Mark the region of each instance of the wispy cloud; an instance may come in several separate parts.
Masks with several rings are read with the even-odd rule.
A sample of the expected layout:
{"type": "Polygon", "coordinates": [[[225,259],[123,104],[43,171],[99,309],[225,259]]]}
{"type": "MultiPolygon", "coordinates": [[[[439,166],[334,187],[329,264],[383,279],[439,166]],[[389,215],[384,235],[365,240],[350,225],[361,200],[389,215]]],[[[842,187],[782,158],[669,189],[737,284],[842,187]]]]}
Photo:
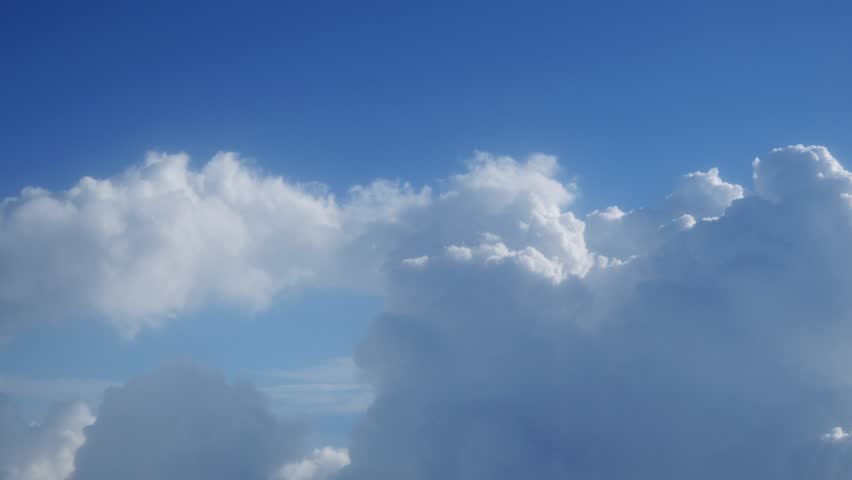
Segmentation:
{"type": "Polygon", "coordinates": [[[325,363],[301,368],[259,372],[253,377],[260,386],[260,390],[266,393],[275,408],[290,415],[330,415],[363,413],[370,405],[374,397],[370,385],[366,383],[360,370],[350,357],[332,359],[325,363]]]}

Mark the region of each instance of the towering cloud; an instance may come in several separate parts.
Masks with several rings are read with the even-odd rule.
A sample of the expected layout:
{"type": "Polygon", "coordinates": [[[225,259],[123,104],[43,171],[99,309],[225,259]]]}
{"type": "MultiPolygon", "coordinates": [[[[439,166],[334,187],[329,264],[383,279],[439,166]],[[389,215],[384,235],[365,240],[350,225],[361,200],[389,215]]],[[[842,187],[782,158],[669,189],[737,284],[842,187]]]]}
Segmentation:
{"type": "Polygon", "coordinates": [[[467,218],[456,197],[444,196],[425,214],[418,251],[405,251],[405,258],[430,257],[419,269],[398,261],[390,272],[388,310],[373,326],[356,359],[375,383],[377,397],[350,445],[351,461],[341,479],[522,478],[733,478],[846,479],[852,471],[852,458],[844,434],[852,423],[852,392],[847,364],[852,355],[852,278],[849,249],[852,232],[850,175],[824,148],[795,146],[774,151],[755,163],[755,195],[745,197],[743,188],[721,181],[716,170],[687,176],[660,208],[626,213],[616,207],[594,214],[584,233],[583,223],[561,208],[568,203],[521,178],[503,180],[516,188],[494,188],[463,205],[483,203],[471,232],[481,229],[481,239],[451,242],[444,236],[467,218]]]}

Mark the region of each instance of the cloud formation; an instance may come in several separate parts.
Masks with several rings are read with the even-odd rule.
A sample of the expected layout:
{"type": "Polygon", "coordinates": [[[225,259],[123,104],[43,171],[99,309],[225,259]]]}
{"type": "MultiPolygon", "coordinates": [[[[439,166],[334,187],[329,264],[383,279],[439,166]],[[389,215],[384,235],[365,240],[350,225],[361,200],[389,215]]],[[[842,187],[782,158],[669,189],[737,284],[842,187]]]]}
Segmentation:
{"type": "Polygon", "coordinates": [[[80,402],[62,406],[58,406],[51,410],[42,423],[29,424],[17,415],[8,399],[0,393],[0,480],[64,480],[74,471],[76,450],[86,441],[82,430],[94,422],[94,417],[86,405],[80,402]]]}
{"type": "Polygon", "coordinates": [[[291,463],[283,466],[274,480],[326,480],[330,478],[342,468],[351,463],[346,449],[336,449],[329,447],[325,447],[321,449],[315,449],[310,456],[300,461],[291,463]]]}
{"type": "Polygon", "coordinates": [[[55,304],[78,313],[98,313],[129,333],[218,298],[262,309],[281,290],[314,285],[377,285],[386,292],[386,311],[373,324],[355,358],[376,396],[346,452],[321,450],[306,458],[287,442],[301,437],[283,431],[254,392],[202,373],[163,371],[111,391],[77,455],[76,479],[125,478],[336,478],[345,480],[555,478],[840,479],[852,474],[852,454],[844,425],[852,424],[852,378],[846,366],[852,355],[852,277],[848,247],[852,238],[852,176],[823,146],[778,148],[755,162],[752,190],[724,181],[716,169],[685,175],[659,206],[635,210],[614,206],[582,216],[571,211],[577,187],[561,181],[556,158],[538,154],[521,161],[479,153],[461,174],[449,177],[436,194],[386,180],[353,189],[340,205],[329,192],[253,172],[231,155],[223,153],[198,172],[187,168],[186,157],[152,156],[144,166],[109,181],[86,180],[62,195],[30,190],[3,205],[0,257],[0,303],[20,319],[54,315],[55,304]],[[54,307],[39,301],[45,293],[57,296],[54,307]],[[18,283],[8,271],[29,271],[18,283]],[[68,241],[53,249],[56,237],[68,241]]]}
{"type": "Polygon", "coordinates": [[[187,365],[174,364],[129,381],[125,386],[108,388],[99,409],[97,421],[85,430],[86,441],[78,452],[73,480],[144,479],[152,478],[194,480],[230,479],[234,478],[268,480],[282,464],[299,459],[305,437],[305,427],[299,423],[285,421],[271,413],[264,398],[248,383],[229,384],[218,374],[187,365]]]}
{"type": "Polygon", "coordinates": [[[565,210],[571,198],[541,192],[541,182],[556,181],[548,169],[535,170],[545,178],[535,184],[510,176],[535,164],[512,164],[500,181],[473,181],[469,185],[488,185],[488,195],[473,188],[438,199],[418,220],[417,241],[406,240],[400,259],[428,256],[429,261],[416,270],[401,262],[391,263],[387,312],[375,322],[355,358],[375,385],[376,400],[352,438],[350,464],[339,477],[346,480],[462,478],[551,478],[840,479],[852,474],[852,458],[841,426],[852,423],[852,378],[846,365],[852,356],[852,277],[849,251],[852,229],[850,174],[822,147],[795,146],[776,150],[754,163],[754,195],[721,180],[717,170],[687,175],[660,207],[628,212],[616,207],[592,214],[585,223],[565,210]],[[464,210],[479,201],[488,204],[473,215],[464,210]]]}
{"type": "Polygon", "coordinates": [[[416,191],[407,184],[382,180],[352,189],[342,205],[323,185],[295,183],[257,172],[233,153],[220,153],[198,171],[190,168],[188,155],[150,153],[143,164],[111,179],[84,178],[68,191],[55,193],[31,186],[0,204],[0,308],[4,313],[0,325],[0,335],[18,322],[92,315],[107,319],[130,337],[141,328],[159,326],[169,318],[206,303],[219,301],[244,305],[252,309],[265,308],[281,290],[306,286],[346,286],[352,270],[359,271],[357,286],[370,285],[378,267],[367,250],[356,256],[340,253],[362,235],[367,225],[395,221],[402,211],[430,203],[429,189],[416,191]]]}

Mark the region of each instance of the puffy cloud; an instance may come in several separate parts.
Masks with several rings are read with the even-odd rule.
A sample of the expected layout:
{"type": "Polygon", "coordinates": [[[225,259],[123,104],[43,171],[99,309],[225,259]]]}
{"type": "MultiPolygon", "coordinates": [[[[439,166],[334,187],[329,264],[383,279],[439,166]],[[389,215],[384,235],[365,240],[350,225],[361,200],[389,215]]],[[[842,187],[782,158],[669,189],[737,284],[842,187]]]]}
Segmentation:
{"type": "Polygon", "coordinates": [[[432,262],[434,256],[449,256],[458,260],[467,260],[477,255],[496,263],[517,263],[557,283],[569,277],[585,275],[596,261],[594,255],[587,249],[584,238],[584,222],[564,208],[573,203],[576,187],[572,184],[563,184],[556,177],[558,170],[555,157],[536,154],[522,161],[480,153],[467,164],[468,172],[450,177],[445,183],[445,189],[428,208],[413,210],[386,237],[390,238],[387,256],[404,266],[411,267],[414,261],[432,262]]]}
{"type": "Polygon", "coordinates": [[[616,206],[611,206],[604,210],[591,212],[587,217],[586,240],[590,249],[601,255],[620,258],[628,258],[634,255],[647,255],[653,253],[669,240],[674,233],[692,228],[700,219],[709,221],[724,214],[725,210],[735,201],[744,197],[745,190],[742,186],[726,182],[721,179],[718,168],[712,168],[706,172],[695,172],[682,176],[674,190],[661,205],[654,208],[646,208],[625,212],[616,206]]]}
{"type": "Polygon", "coordinates": [[[845,441],[851,435],[841,427],[833,427],[830,432],[823,434],[822,438],[826,441],[833,442],[841,442],[845,441]]]}
{"type": "Polygon", "coordinates": [[[348,286],[370,286],[380,265],[367,251],[351,256],[341,252],[364,232],[367,225],[395,222],[403,210],[428,205],[431,196],[428,189],[417,191],[402,182],[381,181],[353,188],[343,205],[321,185],[295,183],[254,170],[232,153],[220,153],[199,170],[192,170],[185,154],[170,155],[151,153],[142,165],[114,178],[100,180],[87,177],[65,192],[53,193],[39,188],[25,188],[18,197],[7,199],[0,206],[0,308],[3,312],[0,334],[14,323],[35,319],[53,319],[95,314],[115,324],[125,335],[132,335],[140,328],[160,325],[170,317],[212,301],[236,303],[255,309],[267,307],[276,293],[292,287],[347,283],[347,271],[358,270],[359,279],[348,286]]]}
{"type": "Polygon", "coordinates": [[[74,480],[129,479],[231,479],[236,478],[266,480],[284,463],[299,457],[305,433],[304,427],[297,423],[284,421],[271,413],[263,396],[247,383],[228,384],[221,375],[191,366],[175,364],[132,380],[123,386],[108,389],[100,406],[97,421],[85,430],[86,442],[77,452],[74,480]]]}
{"type": "Polygon", "coordinates": [[[755,159],[753,165],[755,190],[761,197],[776,201],[810,195],[848,193],[852,184],[852,177],[824,146],[812,146],[797,145],[774,149],[768,162],[755,159]]]}
{"type": "Polygon", "coordinates": [[[300,461],[291,463],[283,466],[274,480],[325,480],[330,478],[336,472],[350,463],[348,452],[346,449],[337,449],[330,447],[325,447],[321,449],[315,449],[310,456],[300,461]]]}
{"type": "Polygon", "coordinates": [[[15,414],[8,399],[0,395],[0,480],[65,480],[75,469],[75,453],[85,440],[83,429],[94,422],[94,418],[86,405],[82,403],[75,403],[53,408],[43,422],[29,424],[15,414]]]}
{"type": "Polygon", "coordinates": [[[852,275],[849,248],[852,232],[849,175],[824,148],[795,146],[773,151],[755,164],[755,195],[745,197],[744,188],[721,181],[716,170],[686,176],[660,207],[625,213],[616,207],[591,215],[586,224],[567,212],[571,196],[555,194],[553,171],[531,162],[473,168],[467,175],[485,178],[456,182],[456,195],[441,195],[429,209],[417,213],[410,237],[403,234],[397,259],[430,256],[423,268],[409,269],[399,261],[390,263],[386,312],[375,321],[355,358],[375,387],[376,399],[355,432],[349,449],[352,463],[340,472],[341,479],[561,478],[840,479],[852,474],[852,457],[844,431],[831,428],[852,423],[852,378],[846,365],[852,357],[852,275]],[[521,172],[546,177],[531,183],[521,172]],[[630,259],[619,263],[601,255],[630,259]]]}
{"type": "Polygon", "coordinates": [[[667,199],[666,206],[672,215],[689,214],[696,217],[709,217],[721,215],[734,201],[744,197],[744,187],[723,181],[720,176],[718,168],[712,168],[706,172],[694,172],[683,176],[673,192],[667,199]]]}
{"type": "MultiPolygon", "coordinates": [[[[329,281],[380,284],[386,291],[386,311],[375,321],[355,357],[376,394],[348,449],[351,463],[334,475],[341,479],[563,478],[846,479],[852,471],[852,446],[835,426],[852,424],[852,377],[845,366],[852,357],[852,273],[848,246],[852,237],[852,190],[849,173],[822,147],[794,146],[775,150],[754,163],[754,194],[722,180],[717,169],[685,175],[659,206],[627,211],[615,206],[581,218],[570,211],[577,189],[561,181],[555,158],[537,154],[523,161],[478,153],[464,173],[448,178],[437,195],[393,181],[352,189],[342,204],[316,186],[299,185],[254,173],[235,159],[217,159],[195,173],[177,159],[156,160],[115,180],[81,182],[80,189],[100,192],[92,204],[78,199],[79,193],[53,194],[32,190],[3,205],[0,263],[21,271],[33,267],[18,284],[0,273],[2,307],[20,316],[35,315],[40,283],[56,295],[57,305],[76,311],[95,311],[132,330],[217,297],[261,307],[279,290],[329,281]],[[213,181],[226,175],[206,172],[230,171],[243,180],[213,181]],[[130,198],[112,216],[113,198],[130,198]],[[106,277],[124,280],[110,291],[106,277]],[[81,278],[68,293],[61,286],[81,278]]],[[[325,475],[344,464],[342,455],[317,453],[303,460],[290,441],[301,438],[272,417],[253,391],[204,374],[164,371],[111,391],[78,454],[76,479],[121,478],[295,478],[325,475]]]]}

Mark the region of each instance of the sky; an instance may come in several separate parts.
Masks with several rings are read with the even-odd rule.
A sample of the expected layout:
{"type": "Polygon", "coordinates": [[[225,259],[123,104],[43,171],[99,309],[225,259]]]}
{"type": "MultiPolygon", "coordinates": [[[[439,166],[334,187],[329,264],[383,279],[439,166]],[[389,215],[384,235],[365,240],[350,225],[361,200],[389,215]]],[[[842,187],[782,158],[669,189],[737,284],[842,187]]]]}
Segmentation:
{"type": "Polygon", "coordinates": [[[845,367],[852,355],[849,255],[852,221],[850,50],[852,7],[843,4],[787,2],[430,2],[306,2],[246,3],[7,2],[0,10],[0,280],[0,480],[200,479],[239,478],[272,480],[478,478],[846,478],[852,470],[852,379],[845,367]]]}

